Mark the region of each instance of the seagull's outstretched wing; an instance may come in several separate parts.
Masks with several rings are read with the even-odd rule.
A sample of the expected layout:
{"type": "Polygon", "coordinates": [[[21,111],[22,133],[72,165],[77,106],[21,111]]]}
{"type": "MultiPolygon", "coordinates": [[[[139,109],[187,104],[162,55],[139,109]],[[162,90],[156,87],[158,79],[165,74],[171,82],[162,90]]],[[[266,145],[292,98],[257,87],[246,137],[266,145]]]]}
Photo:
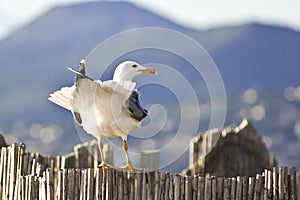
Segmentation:
{"type": "Polygon", "coordinates": [[[68,110],[72,111],[72,107],[73,93],[75,89],[75,86],[71,86],[73,87],[64,87],[59,90],[54,92],[55,93],[50,94],[50,97],[48,99],[52,102],[68,110]]]}
{"type": "Polygon", "coordinates": [[[73,102],[72,100],[73,108],[74,118],[78,125],[82,126],[85,130],[86,131],[91,134],[97,132],[97,126],[98,120],[96,116],[96,109],[94,109],[95,105],[94,100],[94,95],[96,90],[97,84],[97,83],[88,79],[81,79],[76,82],[76,88],[73,95],[73,102]]]}
{"type": "MultiPolygon", "coordinates": [[[[99,126],[112,123],[112,121],[116,121],[122,118],[130,115],[126,112],[124,114],[124,107],[128,98],[134,89],[136,83],[130,82],[119,83],[111,81],[102,82],[98,80],[97,81],[93,81],[87,78],[83,78],[78,80],[76,84],[76,88],[73,95],[73,106],[74,116],[78,124],[84,128],[86,132],[91,133],[96,133],[100,131],[99,126]]],[[[105,127],[100,127],[101,130],[105,129],[105,127]]]]}
{"type": "MultiPolygon", "coordinates": [[[[59,90],[52,93],[48,99],[52,102],[64,108],[73,112],[73,94],[75,90],[75,86],[74,85],[70,87],[64,87],[59,90]]],[[[76,82],[81,79],[88,79],[92,81],[94,80],[85,75],[85,63],[83,59],[80,63],[77,71],[71,68],[67,67],[67,69],[76,74],[76,82]]],[[[77,115],[75,112],[75,116],[77,115]]],[[[77,122],[79,121],[77,120],[76,120],[77,122]]]]}

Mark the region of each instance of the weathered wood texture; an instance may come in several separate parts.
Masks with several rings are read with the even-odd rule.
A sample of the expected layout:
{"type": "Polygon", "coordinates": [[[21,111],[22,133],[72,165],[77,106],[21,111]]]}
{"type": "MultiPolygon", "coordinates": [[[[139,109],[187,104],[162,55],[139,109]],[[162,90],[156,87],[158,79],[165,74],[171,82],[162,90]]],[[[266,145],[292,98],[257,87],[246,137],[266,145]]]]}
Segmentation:
{"type": "MultiPolygon", "coordinates": [[[[12,200],[41,199],[49,200],[60,199],[124,199],[128,200],[135,199],[149,200],[170,199],[186,200],[207,199],[300,199],[300,172],[294,167],[290,168],[284,167],[279,169],[275,168],[271,171],[266,169],[262,173],[249,177],[244,176],[230,177],[202,176],[198,175],[190,176],[183,176],[179,174],[171,174],[167,172],[152,171],[134,172],[127,172],[122,169],[104,168],[94,167],[94,160],[84,155],[88,163],[83,164],[84,166],[89,165],[89,167],[70,168],[68,163],[72,163],[77,166],[80,162],[73,159],[70,155],[66,157],[44,157],[36,153],[29,153],[25,152],[25,145],[21,145],[13,144],[13,145],[1,148],[0,165],[0,198],[12,200]],[[67,161],[72,158],[72,162],[67,161]]],[[[80,159],[81,154],[79,152],[76,158],[80,159]]]]}
{"type": "Polygon", "coordinates": [[[221,130],[215,129],[210,130],[202,134],[200,134],[191,140],[189,162],[189,169],[184,170],[183,174],[193,175],[198,174],[203,175],[207,173],[211,175],[218,176],[232,177],[237,176],[254,176],[259,173],[263,172],[264,169],[272,169],[276,164],[275,156],[270,155],[262,139],[258,134],[253,125],[246,119],[241,122],[241,124],[234,128],[229,128],[221,130]]]}

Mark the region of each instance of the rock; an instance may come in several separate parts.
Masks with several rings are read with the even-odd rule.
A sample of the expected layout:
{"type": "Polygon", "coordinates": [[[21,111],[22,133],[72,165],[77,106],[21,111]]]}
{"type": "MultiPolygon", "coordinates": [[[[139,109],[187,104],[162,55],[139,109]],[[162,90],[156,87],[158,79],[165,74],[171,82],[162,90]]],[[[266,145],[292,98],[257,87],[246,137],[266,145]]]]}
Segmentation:
{"type": "Polygon", "coordinates": [[[191,140],[189,168],[183,171],[183,174],[191,174],[189,175],[199,174],[203,175],[207,173],[211,175],[228,177],[237,176],[254,176],[258,173],[260,173],[265,169],[272,169],[276,164],[275,157],[269,153],[263,141],[252,124],[245,118],[240,124],[240,125],[234,128],[228,128],[221,130],[213,129],[197,136],[191,140]]]}
{"type": "Polygon", "coordinates": [[[3,135],[1,133],[0,136],[0,147],[4,147],[8,146],[5,140],[3,135]]]}

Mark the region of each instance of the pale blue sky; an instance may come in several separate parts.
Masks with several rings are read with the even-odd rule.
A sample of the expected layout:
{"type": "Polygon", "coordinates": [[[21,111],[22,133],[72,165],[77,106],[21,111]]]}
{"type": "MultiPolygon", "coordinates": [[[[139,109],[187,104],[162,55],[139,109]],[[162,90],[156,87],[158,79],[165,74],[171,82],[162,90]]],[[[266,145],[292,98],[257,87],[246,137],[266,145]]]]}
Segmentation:
{"type": "MultiPolygon", "coordinates": [[[[280,25],[287,26],[300,31],[300,0],[162,0],[158,1],[148,0],[126,0],[142,7],[146,8],[177,22],[196,29],[205,29],[218,26],[241,24],[241,23],[255,21],[280,25]]],[[[4,37],[13,31],[28,23],[38,16],[41,15],[51,8],[57,5],[64,5],[77,2],[87,2],[83,0],[28,0],[24,1],[16,0],[2,0],[0,3],[0,39],[4,37]]]]}

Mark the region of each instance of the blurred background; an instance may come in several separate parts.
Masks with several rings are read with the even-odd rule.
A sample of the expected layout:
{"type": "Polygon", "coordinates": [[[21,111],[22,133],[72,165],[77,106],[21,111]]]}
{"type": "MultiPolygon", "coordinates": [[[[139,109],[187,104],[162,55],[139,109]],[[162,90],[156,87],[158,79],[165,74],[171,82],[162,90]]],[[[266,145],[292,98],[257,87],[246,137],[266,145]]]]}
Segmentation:
{"type": "MultiPolygon", "coordinates": [[[[65,85],[72,85],[74,78],[64,67],[69,66],[76,67],[81,59],[85,57],[95,46],[109,37],[122,31],[142,27],[163,27],[181,32],[193,38],[203,46],[215,62],[223,79],[227,96],[227,106],[226,125],[237,124],[245,117],[252,121],[269,149],[277,158],[280,165],[300,167],[300,47],[300,2],[296,0],[262,0],[240,1],[236,0],[220,1],[216,0],[208,1],[197,0],[177,1],[169,0],[156,2],[144,0],[112,1],[95,1],[67,0],[55,1],[45,0],[41,1],[31,0],[24,1],[8,0],[0,2],[0,59],[1,63],[0,84],[0,132],[4,134],[8,143],[25,142],[28,151],[39,152],[45,155],[62,155],[72,151],[75,144],[81,143],[70,113],[50,103],[47,99],[49,94],[65,85]]],[[[156,62],[179,68],[188,64],[184,61],[159,52],[145,51],[120,56],[100,79],[106,80],[111,78],[114,64],[126,59],[134,59],[141,63],[156,62]]],[[[155,141],[138,141],[129,138],[129,146],[138,151],[144,148],[146,143],[151,148],[158,148],[164,145],[161,141],[170,140],[176,130],[179,118],[175,118],[165,125],[155,141]]],[[[201,115],[199,131],[205,131],[210,118],[210,97],[206,90],[199,86],[199,96],[201,115]]],[[[140,96],[143,104],[161,103],[167,106],[177,106],[172,96],[161,90],[155,103],[146,95],[140,96]]],[[[188,166],[188,156],[186,152],[179,160],[167,169],[173,171],[180,171],[188,166]]],[[[199,85],[203,82],[190,71],[185,74],[193,85],[199,85]]],[[[168,113],[168,117],[176,115],[176,108],[174,113],[168,113]]]]}

